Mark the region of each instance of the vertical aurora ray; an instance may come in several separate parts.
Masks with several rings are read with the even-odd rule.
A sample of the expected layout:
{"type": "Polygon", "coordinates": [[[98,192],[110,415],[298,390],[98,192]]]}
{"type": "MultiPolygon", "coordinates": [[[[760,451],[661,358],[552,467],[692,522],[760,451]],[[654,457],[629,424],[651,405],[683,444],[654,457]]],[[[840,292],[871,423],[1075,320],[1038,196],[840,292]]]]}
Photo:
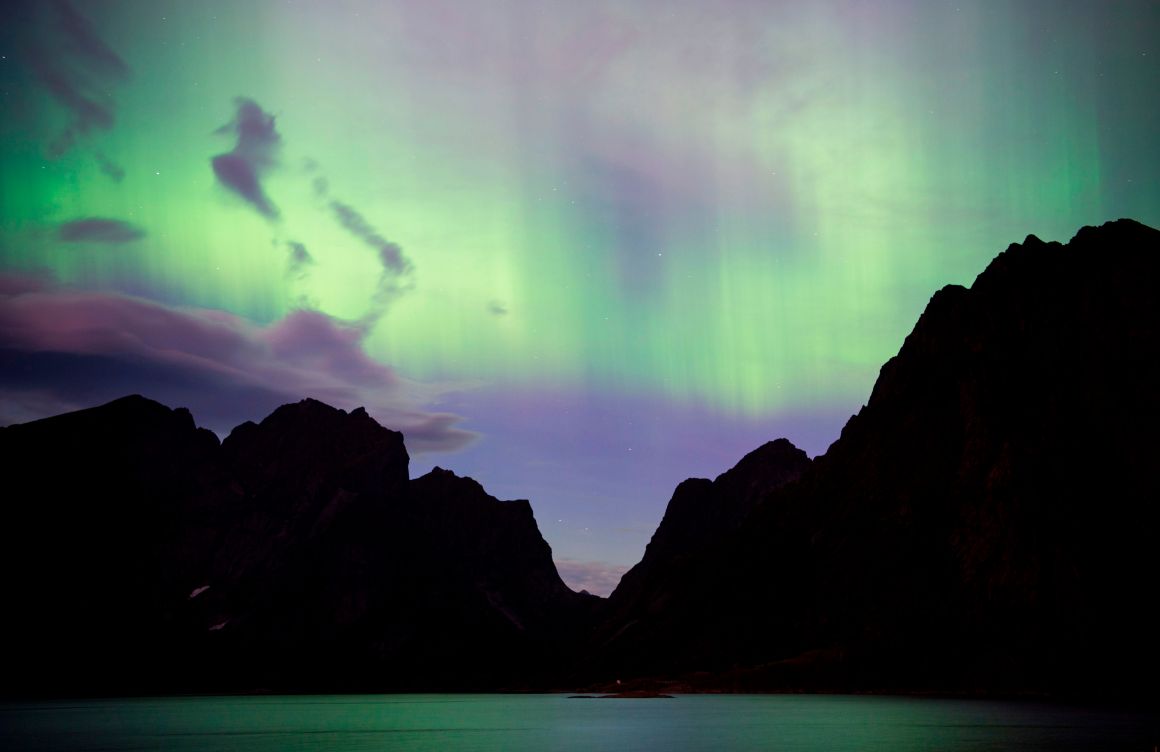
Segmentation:
{"type": "MultiPolygon", "coordinates": [[[[831,431],[867,397],[880,364],[895,352],[933,291],[947,283],[969,283],[996,252],[1031,232],[1052,240],[1121,215],[1160,225],[1160,68],[1160,8],[1147,2],[856,3],[640,2],[208,2],[105,0],[79,5],[102,42],[125,62],[129,76],[103,78],[85,66],[42,4],[16,5],[0,35],[0,272],[46,271],[76,289],[128,293],[169,305],[221,309],[266,326],[303,307],[364,325],[367,352],[460,413],[485,438],[458,459],[487,486],[515,496],[550,487],[580,435],[618,447],[655,441],[654,470],[605,458],[637,514],[658,519],[664,492],[687,474],[721,472],[696,460],[699,449],[664,426],[717,423],[739,439],[711,456],[741,456],[757,434],[801,430],[814,453],[827,443],[807,417],[831,431]],[[236,97],[250,98],[274,119],[279,140],[260,181],[278,216],[263,216],[215,178],[210,160],[235,148],[236,134],[215,132],[234,118],[236,97]],[[64,150],[51,146],[80,114],[47,85],[44,70],[58,70],[82,93],[110,106],[111,124],[92,124],[64,150]],[[61,242],[62,224],[84,218],[115,219],[142,233],[126,242],[61,242]],[[545,455],[516,474],[495,469],[500,439],[545,455]],[[385,295],[380,252],[386,243],[398,248],[414,269],[385,295]],[[528,442],[555,405],[568,405],[575,431],[528,442]],[[653,406],[629,422],[586,423],[629,403],[653,406]],[[340,222],[336,204],[358,213],[362,235],[340,222]],[[296,246],[310,263],[293,264],[296,246]]],[[[546,492],[543,518],[566,518],[565,507],[597,503],[577,492],[546,492]]],[[[584,540],[547,528],[558,553],[583,559],[584,540]]],[[[644,541],[633,539],[618,561],[632,562],[644,541]]]]}

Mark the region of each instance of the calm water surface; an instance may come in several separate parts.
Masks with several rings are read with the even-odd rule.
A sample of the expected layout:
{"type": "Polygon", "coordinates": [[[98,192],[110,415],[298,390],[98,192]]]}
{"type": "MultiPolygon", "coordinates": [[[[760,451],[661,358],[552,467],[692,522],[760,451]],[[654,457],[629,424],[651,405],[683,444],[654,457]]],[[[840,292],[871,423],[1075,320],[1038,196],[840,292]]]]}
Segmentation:
{"type": "Polygon", "coordinates": [[[1151,752],[1160,741],[1157,717],[1137,713],[1024,703],[877,697],[692,695],[668,699],[571,699],[563,695],[389,695],[379,696],[214,697],[94,700],[0,704],[0,750],[228,750],[240,752],[310,750],[495,750],[503,752],[593,750],[772,750],[790,752],[821,750],[880,750],[887,752],[942,750],[1132,750],[1151,752]]]}

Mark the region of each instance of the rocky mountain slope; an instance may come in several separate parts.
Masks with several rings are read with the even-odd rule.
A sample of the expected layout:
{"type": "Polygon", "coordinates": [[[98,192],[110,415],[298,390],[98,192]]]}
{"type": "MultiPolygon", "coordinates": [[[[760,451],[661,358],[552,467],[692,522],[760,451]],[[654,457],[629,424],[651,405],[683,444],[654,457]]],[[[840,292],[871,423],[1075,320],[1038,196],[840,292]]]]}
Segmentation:
{"type": "Polygon", "coordinates": [[[671,597],[707,571],[702,560],[718,555],[714,552],[740,530],[745,519],[770,492],[800,477],[812,464],[806,454],[785,439],[769,442],[746,456],[733,468],[714,479],[690,478],[677,487],[641,561],[624,575],[604,608],[602,621],[591,639],[602,649],[585,662],[591,667],[599,666],[618,675],[631,676],[667,670],[676,659],[691,666],[716,650],[714,644],[703,644],[701,635],[715,642],[724,633],[745,627],[740,624],[711,624],[734,619],[732,613],[684,608],[671,597]]]}
{"type": "Polygon", "coordinates": [[[281,407],[259,424],[240,425],[220,446],[214,434],[196,428],[189,413],[134,396],[95,408],[0,430],[0,456],[5,456],[7,522],[0,532],[0,560],[11,584],[0,635],[6,654],[3,685],[9,693],[76,693],[227,689],[492,688],[542,682],[547,668],[560,662],[559,652],[587,623],[596,599],[570,591],[560,579],[526,501],[500,502],[472,481],[441,470],[410,482],[402,435],[379,426],[361,410],[346,413],[312,400],[281,407]]]}
{"type": "Polygon", "coordinates": [[[362,409],[347,413],[310,399],[280,408],[260,423],[239,426],[221,443],[189,415],[140,397],[0,430],[4,483],[0,560],[6,578],[1,691],[10,695],[187,691],[538,688],[639,679],[697,689],[931,691],[1153,697],[1160,656],[1152,609],[1159,579],[1160,301],[1160,232],[1126,219],[1082,230],[1066,245],[1029,238],[999,254],[969,289],[950,285],[936,293],[896,357],[885,363],[868,401],[825,454],[812,461],[783,438],[760,447],[715,480],[691,479],[679,485],[645,554],[607,601],[570,591],[560,579],[527,501],[498,502],[473,481],[440,468],[411,481],[402,435],[378,425],[362,409]]]}
{"type": "MultiPolygon", "coordinates": [[[[645,593],[627,576],[611,602],[626,600],[596,632],[591,663],[606,667],[605,678],[629,670],[695,678],[714,687],[1022,691],[1111,695],[1152,692],[1160,656],[1150,609],[1158,583],[1160,404],[1160,298],[1153,289],[1160,270],[1160,233],[1127,219],[1080,231],[1069,244],[1044,243],[1032,236],[1001,253],[968,289],[951,285],[936,293],[897,356],[885,364],[867,405],[845,425],[841,437],[796,480],[767,492],[734,531],[691,553],[645,593]]],[[[662,528],[680,511],[688,483],[679,487],[662,528]]]]}

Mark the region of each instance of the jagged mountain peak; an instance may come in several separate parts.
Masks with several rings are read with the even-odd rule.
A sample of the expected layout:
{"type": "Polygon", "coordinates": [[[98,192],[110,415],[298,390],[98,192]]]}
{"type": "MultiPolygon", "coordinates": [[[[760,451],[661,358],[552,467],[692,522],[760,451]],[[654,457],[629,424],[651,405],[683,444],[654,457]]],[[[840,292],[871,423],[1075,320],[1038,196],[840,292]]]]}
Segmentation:
{"type": "Polygon", "coordinates": [[[0,624],[0,642],[21,647],[7,665],[0,692],[158,691],[268,687],[314,689],[520,687],[562,662],[553,655],[589,620],[594,600],[571,592],[561,580],[527,501],[499,502],[473,480],[440,470],[411,483],[402,433],[382,427],[360,408],[348,413],[311,398],[280,407],[260,422],[239,425],[220,445],[185,412],[138,396],[129,396],[103,406],[0,430],[0,453],[14,463],[6,470],[11,523],[0,530],[0,566],[26,573],[9,591],[9,604],[27,617],[0,624]],[[63,451],[78,473],[52,472],[63,451]]]}
{"type": "MultiPolygon", "coordinates": [[[[775,489],[715,545],[675,557],[647,554],[616,591],[611,615],[597,632],[591,664],[656,673],[706,672],[734,688],[956,688],[960,690],[1146,694],[1160,662],[1156,638],[1138,616],[1141,595],[1160,583],[1160,566],[1150,550],[1160,530],[1160,477],[1155,472],[1160,414],[1160,299],[1152,290],[1160,271],[1160,232],[1128,219],[1080,230],[1066,245],[1030,237],[1000,253],[969,287],[950,285],[936,292],[897,355],[884,365],[867,404],[846,424],[839,439],[795,481],[775,489]]],[[[703,509],[710,492],[703,484],[681,484],[671,506],[703,509]]]]}

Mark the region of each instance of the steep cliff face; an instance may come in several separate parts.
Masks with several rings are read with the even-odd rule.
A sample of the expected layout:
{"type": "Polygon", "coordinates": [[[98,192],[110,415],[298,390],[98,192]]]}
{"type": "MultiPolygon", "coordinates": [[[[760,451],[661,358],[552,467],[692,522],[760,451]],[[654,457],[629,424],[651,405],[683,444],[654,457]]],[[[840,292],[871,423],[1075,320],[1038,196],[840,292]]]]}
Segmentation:
{"type": "Polygon", "coordinates": [[[242,498],[220,463],[217,437],[196,427],[188,411],[172,410],[136,395],[102,406],[0,430],[0,454],[4,459],[4,524],[0,526],[0,565],[6,573],[6,618],[0,620],[0,640],[5,650],[5,683],[53,692],[58,683],[80,691],[104,691],[109,678],[128,665],[127,688],[136,688],[164,669],[164,658],[150,664],[144,658],[165,654],[175,638],[169,614],[181,605],[189,591],[181,592],[191,570],[202,568],[194,553],[205,551],[205,520],[199,510],[230,507],[242,498]]]}
{"type": "Polygon", "coordinates": [[[187,413],[136,397],[0,431],[5,470],[0,562],[7,577],[0,692],[29,695],[247,689],[487,689],[558,685],[560,680],[679,676],[694,686],[742,689],[791,688],[1071,693],[1155,697],[1160,655],[1151,613],[1158,577],[1160,414],[1160,299],[1152,288],[1160,270],[1160,232],[1127,220],[1081,230],[1067,246],[1030,238],[1000,254],[968,289],[950,286],[936,293],[897,356],[885,364],[868,402],[824,455],[812,461],[783,439],[764,445],[714,481],[692,478],[679,486],[647,551],[606,603],[563,586],[527,501],[498,502],[473,481],[441,469],[409,482],[403,438],[358,410],[348,413],[311,400],[281,407],[261,423],[240,425],[221,445],[187,413]]]}
{"type": "Polygon", "coordinates": [[[811,465],[808,456],[785,438],[767,443],[747,455],[734,467],[719,476],[711,483],[704,479],[689,479],[678,486],[641,562],[646,566],[687,554],[692,549],[701,548],[726,533],[735,530],[768,493],[798,478],[811,465]]]}
{"type": "Polygon", "coordinates": [[[719,623],[732,618],[730,613],[681,608],[681,592],[706,573],[701,560],[712,560],[718,547],[736,533],[750,514],[767,494],[796,479],[811,466],[807,455],[783,438],[762,445],[713,481],[693,477],[681,483],[674,492],[662,520],[640,562],[625,574],[603,610],[604,616],[590,641],[596,648],[590,667],[600,666],[621,675],[654,672],[682,662],[693,663],[717,651],[718,631],[730,632],[735,627],[719,623]]]}
{"type": "Polygon", "coordinates": [[[189,593],[202,589],[184,608],[185,627],[196,636],[199,681],[211,685],[220,678],[280,687],[369,683],[383,672],[380,657],[370,645],[380,624],[388,619],[390,551],[408,491],[408,458],[401,434],[378,425],[361,408],[348,413],[310,399],[280,407],[258,424],[244,423],[223,441],[218,459],[243,498],[228,509],[206,510],[213,540],[193,554],[209,554],[202,569],[187,582],[189,593]]]}
{"type": "MultiPolygon", "coordinates": [[[[969,289],[948,286],[936,294],[897,356],[884,366],[869,402],[846,426],[839,440],[798,480],[770,493],[722,543],[692,556],[663,603],[651,603],[653,628],[635,638],[640,644],[663,640],[669,673],[703,670],[726,672],[739,687],[793,686],[1126,692],[1143,687],[1159,665],[1155,635],[1143,612],[1159,578],[1155,547],[1160,489],[1156,467],[1160,372],[1160,304],[1152,288],[1160,268],[1160,232],[1124,220],[1083,230],[1066,246],[1030,238],[998,256],[969,289]],[[690,621],[688,614],[717,615],[690,621]]],[[[623,619],[604,630],[630,632],[646,623],[623,619]]]]}
{"type": "MultiPolygon", "coordinates": [[[[1154,387],[1160,374],[1160,305],[1151,287],[1160,268],[1159,233],[1132,221],[1082,229],[1067,246],[1031,238],[999,255],[968,290],[951,287],[938,292],[897,356],[885,365],[868,404],[849,424],[797,501],[814,509],[811,558],[816,562],[819,616],[827,618],[834,641],[863,656],[874,675],[903,664],[916,682],[1114,692],[1142,682],[1157,662],[1156,641],[1141,616],[1140,594],[1155,587],[1159,569],[1149,552],[1158,530],[1155,420],[1160,416],[1160,397],[1154,387]]],[[[764,524],[779,524],[773,508],[764,524]]]]}
{"type": "Polygon", "coordinates": [[[500,503],[472,481],[441,470],[410,483],[402,435],[379,426],[362,409],[347,413],[313,400],[283,406],[259,424],[242,424],[219,447],[216,436],[196,428],[189,413],[133,396],[90,410],[0,430],[0,451],[9,459],[2,563],[17,575],[8,604],[21,618],[4,620],[2,637],[7,648],[5,689],[25,693],[114,692],[208,689],[492,688],[541,681],[593,609],[592,600],[569,590],[560,579],[526,501],[500,503]]]}
{"type": "Polygon", "coordinates": [[[416,536],[397,565],[399,583],[411,596],[401,600],[415,603],[413,622],[418,625],[417,638],[400,657],[415,664],[425,681],[421,686],[435,690],[451,687],[495,688],[497,684],[509,686],[550,686],[556,680],[584,630],[588,629],[600,599],[569,590],[557,573],[548,544],[540,536],[530,505],[526,500],[498,501],[473,480],[438,468],[412,482],[410,502],[413,522],[406,528],[416,536]]]}

